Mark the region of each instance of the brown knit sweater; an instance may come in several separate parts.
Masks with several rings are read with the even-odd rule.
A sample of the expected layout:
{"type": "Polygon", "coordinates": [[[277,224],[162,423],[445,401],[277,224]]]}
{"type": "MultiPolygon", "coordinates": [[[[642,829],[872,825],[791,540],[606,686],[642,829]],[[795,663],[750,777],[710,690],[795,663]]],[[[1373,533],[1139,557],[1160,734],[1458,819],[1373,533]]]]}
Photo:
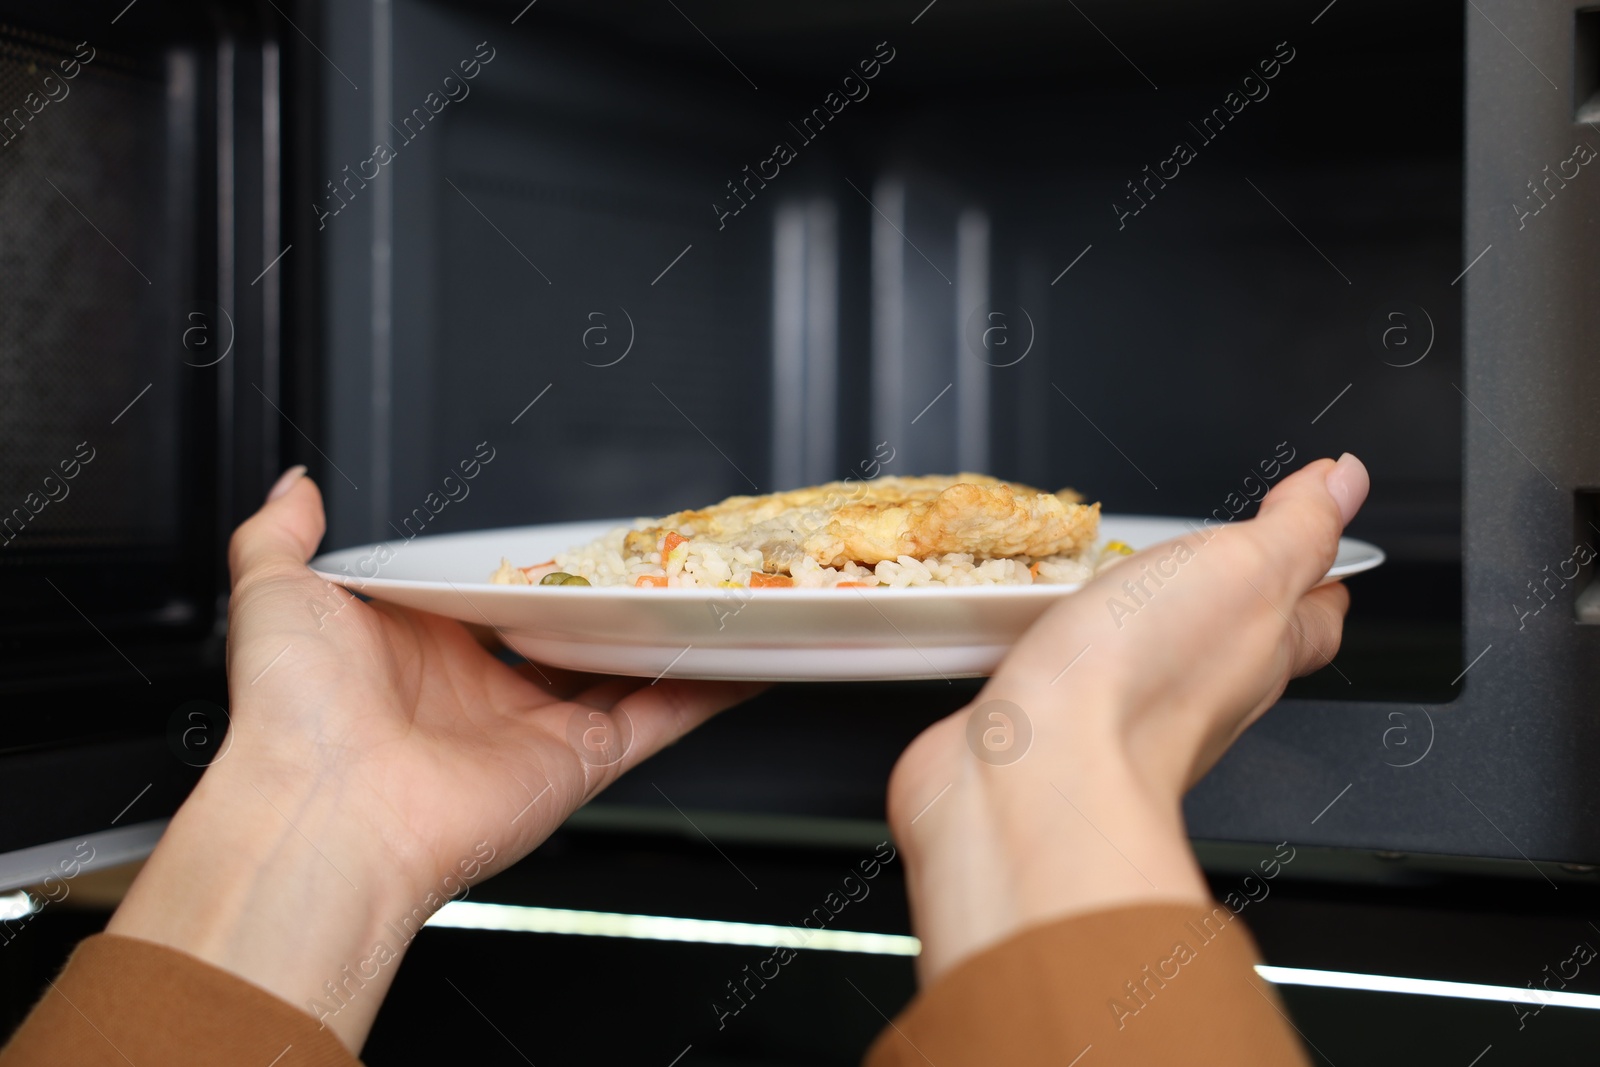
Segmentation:
{"type": "MultiPolygon", "coordinates": [[[[865,1059],[866,1067],[954,1067],[1001,1064],[1011,1067],[1210,1064],[1305,1067],[1306,1059],[1272,988],[1252,972],[1258,953],[1248,931],[1225,907],[1207,913],[1188,906],[1134,906],[1075,916],[1024,931],[961,963],[920,994],[876,1041],[865,1059]]],[[[311,1016],[244,980],[180,952],[136,939],[102,934],[83,941],[0,1056],[0,1067],[148,1067],[213,1067],[222,1063],[280,1067],[358,1067],[360,1061],[311,1016]]]]}

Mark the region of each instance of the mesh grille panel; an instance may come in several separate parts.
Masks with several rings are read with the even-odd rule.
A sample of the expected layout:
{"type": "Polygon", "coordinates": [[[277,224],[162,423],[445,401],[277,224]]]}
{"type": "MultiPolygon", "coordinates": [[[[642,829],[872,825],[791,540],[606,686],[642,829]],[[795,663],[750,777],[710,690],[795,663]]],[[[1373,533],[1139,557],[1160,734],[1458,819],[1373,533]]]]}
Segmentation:
{"type": "Polygon", "coordinates": [[[173,264],[179,248],[166,205],[166,103],[162,79],[100,50],[69,79],[73,46],[0,27],[0,517],[12,538],[0,559],[13,561],[32,549],[170,542],[176,529],[176,428],[181,347],[175,329],[173,264]],[[62,463],[93,454],[71,482],[63,478],[62,463]]]}

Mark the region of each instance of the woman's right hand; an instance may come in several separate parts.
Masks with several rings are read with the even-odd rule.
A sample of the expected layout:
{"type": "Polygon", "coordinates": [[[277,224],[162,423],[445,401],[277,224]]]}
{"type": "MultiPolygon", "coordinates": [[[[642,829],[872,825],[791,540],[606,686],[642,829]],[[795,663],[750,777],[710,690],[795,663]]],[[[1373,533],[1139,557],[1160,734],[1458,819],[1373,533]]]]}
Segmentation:
{"type": "Polygon", "coordinates": [[[1342,583],[1320,584],[1335,558],[1340,534],[1368,494],[1368,472],[1348,453],[1337,462],[1320,459],[1289,476],[1266,496],[1257,518],[1196,533],[1122,560],[1046,613],[1015,647],[972,705],[930,727],[904,752],[890,780],[889,819],[906,864],[914,923],[924,947],[918,964],[923,982],[1027,926],[1089,910],[1143,902],[1210,902],[1209,890],[1189,847],[1181,811],[1182,796],[1253,721],[1275,703],[1291,677],[1321,668],[1336,654],[1349,597],[1342,583]],[[996,728],[1032,736],[1018,757],[998,756],[982,744],[983,730],[996,728]]]}
{"type": "Polygon", "coordinates": [[[225,758],[217,757],[179,811],[108,926],[108,931],[177,948],[317,1014],[353,1052],[360,1049],[402,955],[418,927],[451,896],[519,860],[619,775],[760,686],[722,682],[602,677],[500,662],[454,620],[376,601],[363,602],[307,569],[326,528],[320,493],[299,467],[284,476],[263,507],[237,530],[230,545],[232,588],[228,650],[230,717],[225,758]],[[328,994],[353,973],[359,995],[328,994]]]}

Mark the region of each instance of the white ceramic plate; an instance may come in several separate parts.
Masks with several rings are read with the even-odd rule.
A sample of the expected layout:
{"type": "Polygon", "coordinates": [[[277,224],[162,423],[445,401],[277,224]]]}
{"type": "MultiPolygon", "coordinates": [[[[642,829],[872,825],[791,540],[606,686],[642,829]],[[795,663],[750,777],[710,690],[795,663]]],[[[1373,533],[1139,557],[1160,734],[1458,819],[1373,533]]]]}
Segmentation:
{"type": "MultiPolygon", "coordinates": [[[[503,555],[519,566],[540,561],[598,538],[627,519],[499,529],[364,546],[323,554],[310,563],[319,574],[366,596],[496,628],[509,646],[530,659],[564,668],[636,676],[775,680],[896,680],[982,676],[991,673],[1017,638],[1053,601],[1082,587],[1077,584],[849,590],[807,589],[717,590],[494,585],[487,580],[503,555]]],[[[1120,540],[1138,550],[1195,530],[1199,522],[1183,519],[1104,515],[1100,525],[1101,541],[1120,540]]],[[[1344,538],[1329,580],[1369,570],[1384,562],[1384,552],[1367,542],[1344,538]]]]}

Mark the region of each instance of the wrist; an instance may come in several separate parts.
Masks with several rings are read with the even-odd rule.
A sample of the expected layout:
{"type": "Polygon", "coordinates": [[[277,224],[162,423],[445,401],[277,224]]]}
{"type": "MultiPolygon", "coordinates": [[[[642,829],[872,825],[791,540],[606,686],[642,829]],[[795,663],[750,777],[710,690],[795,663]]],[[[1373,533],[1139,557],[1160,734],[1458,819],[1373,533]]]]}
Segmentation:
{"type": "MultiPolygon", "coordinates": [[[[924,735],[950,752],[953,739],[960,758],[939,760],[936,770],[916,758],[915,745],[896,769],[892,795],[912,800],[890,813],[905,866],[913,918],[923,945],[918,974],[926,984],[957,963],[1027,927],[1094,910],[1142,903],[1207,902],[1210,891],[1190,851],[1177,792],[1152,788],[1139,777],[1119,742],[1109,737],[1088,738],[1080,728],[1072,738],[1037,735],[1024,758],[1000,767],[976,758],[962,739],[924,735]],[[949,788],[932,805],[922,808],[948,784],[949,788]]],[[[967,712],[934,728],[961,734],[967,712]]]]}
{"type": "Polygon", "coordinates": [[[280,776],[250,774],[243,761],[218,764],[208,772],[179,811],[108,926],[106,932],[158,942],[190,954],[245,979],[318,1018],[353,1051],[359,1051],[400,958],[427,911],[405,923],[412,912],[406,880],[352,821],[341,816],[340,790],[299,786],[280,776]]]}

